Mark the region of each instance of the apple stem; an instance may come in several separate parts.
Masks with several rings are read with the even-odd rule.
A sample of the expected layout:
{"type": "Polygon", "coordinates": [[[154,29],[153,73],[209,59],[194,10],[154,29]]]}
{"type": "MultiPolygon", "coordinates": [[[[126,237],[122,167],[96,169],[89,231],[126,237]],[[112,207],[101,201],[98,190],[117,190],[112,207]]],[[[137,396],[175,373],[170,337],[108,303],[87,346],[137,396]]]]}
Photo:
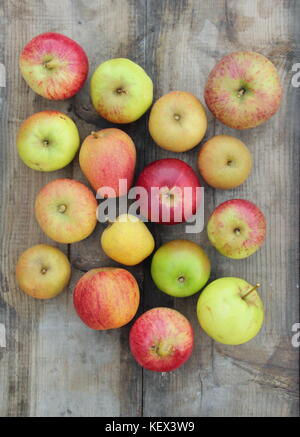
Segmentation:
{"type": "Polygon", "coordinates": [[[248,291],[242,298],[245,299],[248,295],[254,291],[259,287],[260,287],[260,284],[258,283],[248,291]]]}
{"type": "Polygon", "coordinates": [[[91,135],[95,138],[98,138],[98,136],[96,132],[95,131],[91,131],[91,135]]]}

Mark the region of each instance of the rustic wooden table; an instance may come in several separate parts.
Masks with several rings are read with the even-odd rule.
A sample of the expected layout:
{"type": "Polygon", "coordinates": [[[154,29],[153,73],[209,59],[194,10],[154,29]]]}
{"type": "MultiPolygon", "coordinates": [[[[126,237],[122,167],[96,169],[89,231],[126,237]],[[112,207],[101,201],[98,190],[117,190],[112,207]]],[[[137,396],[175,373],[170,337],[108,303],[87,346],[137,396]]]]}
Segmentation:
{"type": "MultiPolygon", "coordinates": [[[[299,321],[299,283],[298,272],[299,250],[299,90],[291,85],[292,65],[300,61],[299,38],[300,1],[278,0],[208,1],[186,0],[0,0],[0,60],[6,67],[6,87],[0,88],[1,200],[1,270],[0,323],[2,335],[0,346],[0,416],[9,416],[294,416],[298,415],[299,390],[298,381],[299,350],[291,345],[292,324],[299,321]],[[251,342],[239,347],[223,346],[212,341],[199,329],[195,314],[197,296],[187,299],[173,299],[158,291],[149,277],[149,261],[132,269],[141,286],[142,298],[140,312],[158,305],[177,308],[192,321],[196,334],[196,346],[193,356],[185,366],[169,374],[157,374],[142,370],[131,357],[128,345],[129,326],[122,329],[103,332],[91,331],[81,323],[73,310],[72,289],[79,277],[92,267],[114,265],[100,250],[99,239],[103,227],[100,223],[92,236],[79,244],[58,246],[71,258],[73,274],[69,290],[53,300],[43,302],[29,298],[18,289],[14,276],[16,260],[23,250],[40,242],[50,242],[40,230],[34,218],[33,203],[38,190],[47,182],[61,176],[70,177],[86,182],[80,171],[77,159],[65,169],[52,173],[40,173],[29,169],[18,158],[15,144],[16,134],[21,122],[33,113],[47,109],[59,109],[69,114],[77,123],[82,139],[92,130],[108,126],[91,108],[87,84],[75,98],[62,102],[48,101],[33,93],[22,79],[18,67],[18,57],[24,44],[34,36],[45,31],[61,32],[77,40],[88,53],[91,73],[100,62],[113,57],[127,57],[142,65],[154,81],[156,98],[173,89],[188,90],[203,100],[203,87],[210,69],[226,53],[236,50],[255,50],[269,57],[279,69],[284,87],[284,97],[280,111],[270,121],[255,129],[238,132],[225,127],[208,114],[209,126],[206,138],[223,133],[235,134],[248,145],[254,155],[254,167],[251,177],[238,189],[221,192],[207,187],[205,191],[205,218],[224,200],[238,197],[250,199],[263,209],[268,223],[267,241],[263,248],[249,259],[234,261],[221,256],[208,243],[206,233],[184,234],[184,226],[151,226],[157,244],[176,238],[190,238],[199,243],[207,250],[213,264],[212,279],[222,276],[237,276],[262,284],[261,292],[266,308],[266,320],[262,332],[251,342]]],[[[176,156],[155,146],[147,132],[147,115],[138,121],[123,128],[132,136],[138,149],[138,172],[146,164],[160,158],[176,156]]],[[[195,168],[197,149],[179,156],[195,168]]]]}

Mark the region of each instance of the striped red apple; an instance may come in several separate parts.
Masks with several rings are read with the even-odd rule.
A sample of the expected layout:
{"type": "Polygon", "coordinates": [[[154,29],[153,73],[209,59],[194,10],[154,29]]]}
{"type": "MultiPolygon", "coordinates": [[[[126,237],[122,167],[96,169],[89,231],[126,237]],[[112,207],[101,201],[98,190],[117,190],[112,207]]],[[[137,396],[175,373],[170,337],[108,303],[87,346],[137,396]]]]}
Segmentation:
{"type": "Polygon", "coordinates": [[[218,62],[209,75],[205,88],[204,95],[207,106],[216,118],[227,126],[237,129],[245,129],[255,127],[266,121],[276,113],[280,105],[282,94],[282,89],[278,73],[273,63],[264,56],[254,52],[240,51],[231,53],[225,56],[218,62]]]}
{"type": "Polygon", "coordinates": [[[37,36],[27,43],[20,56],[19,63],[20,69],[23,77],[32,90],[43,97],[52,100],[61,100],[69,98],[75,95],[83,86],[88,74],[88,59],[86,53],[78,43],[63,34],[51,32],[47,32],[37,36]]]}
{"type": "Polygon", "coordinates": [[[150,310],[141,315],[132,326],[129,339],[131,352],[138,363],[146,369],[158,372],[166,372],[174,370],[183,365],[190,357],[192,353],[194,342],[194,338],[193,329],[188,319],[179,312],[171,308],[158,307],[150,310]]]}
{"type": "Polygon", "coordinates": [[[139,288],[134,276],[128,271],[122,268],[103,267],[101,268],[93,269],[84,274],[77,283],[74,290],[73,300],[75,309],[81,320],[89,327],[96,330],[104,330],[122,327],[131,321],[138,309],[140,297],[139,288]]]}

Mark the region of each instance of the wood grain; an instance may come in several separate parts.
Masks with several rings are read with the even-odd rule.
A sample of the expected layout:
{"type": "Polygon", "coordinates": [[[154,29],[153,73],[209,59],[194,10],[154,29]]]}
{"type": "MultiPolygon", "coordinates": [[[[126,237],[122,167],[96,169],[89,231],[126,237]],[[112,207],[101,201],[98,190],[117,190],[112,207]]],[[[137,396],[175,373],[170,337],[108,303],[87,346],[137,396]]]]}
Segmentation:
{"type": "MultiPolygon", "coordinates": [[[[299,120],[299,89],[291,87],[292,65],[300,60],[299,39],[300,6],[298,1],[260,0],[200,2],[196,0],[59,0],[41,2],[37,0],[10,1],[0,3],[0,62],[5,63],[7,74],[6,88],[0,88],[1,218],[0,323],[6,327],[6,347],[0,347],[0,416],[297,416],[299,404],[299,351],[291,346],[291,325],[299,320],[299,149],[300,131],[299,120]],[[72,289],[82,273],[94,267],[116,265],[101,252],[99,240],[104,225],[99,224],[93,235],[83,242],[69,246],[58,245],[72,261],[73,275],[69,290],[54,300],[42,303],[26,297],[17,287],[14,276],[15,263],[21,252],[31,245],[41,242],[53,243],[39,229],[33,214],[33,204],[37,191],[49,181],[61,176],[72,177],[87,183],[79,169],[77,157],[66,169],[49,174],[36,172],[26,167],[17,156],[15,138],[20,123],[33,113],[46,109],[59,109],[69,114],[77,123],[82,140],[90,131],[111,125],[99,117],[91,107],[87,83],[77,96],[65,102],[50,102],[34,94],[21,78],[18,68],[18,56],[24,44],[34,36],[45,31],[61,32],[77,40],[88,53],[91,74],[98,64],[111,57],[127,57],[143,66],[153,79],[156,98],[169,91],[179,89],[192,92],[203,101],[203,87],[210,69],[224,54],[234,50],[255,50],[269,57],[279,69],[284,87],[284,99],[280,111],[267,123],[253,130],[238,132],[223,126],[208,113],[209,126],[206,138],[222,133],[232,134],[242,139],[253,153],[254,169],[249,179],[238,189],[222,192],[205,187],[205,218],[224,200],[239,197],[251,200],[262,208],[267,218],[268,232],[266,244],[260,251],[246,260],[234,261],[221,256],[208,244],[206,233],[186,234],[184,225],[167,226],[149,225],[158,245],[175,238],[188,238],[201,244],[210,256],[213,267],[211,279],[222,276],[240,276],[250,281],[262,283],[261,294],[266,306],[266,322],[260,335],[247,344],[237,347],[223,346],[212,341],[199,329],[195,312],[197,296],[186,299],[173,299],[156,290],[149,273],[149,260],[131,269],[141,286],[142,300],[139,312],[157,306],[175,307],[189,318],[194,326],[196,342],[194,354],[185,366],[169,374],[157,374],[142,370],[131,357],[128,346],[129,326],[121,330],[102,332],[91,331],[80,322],[73,310],[72,289]]],[[[132,136],[138,150],[137,174],[147,163],[163,157],[180,157],[156,146],[148,135],[146,115],[132,125],[120,127],[132,136]]],[[[179,156],[196,169],[197,148],[179,156]]]]}

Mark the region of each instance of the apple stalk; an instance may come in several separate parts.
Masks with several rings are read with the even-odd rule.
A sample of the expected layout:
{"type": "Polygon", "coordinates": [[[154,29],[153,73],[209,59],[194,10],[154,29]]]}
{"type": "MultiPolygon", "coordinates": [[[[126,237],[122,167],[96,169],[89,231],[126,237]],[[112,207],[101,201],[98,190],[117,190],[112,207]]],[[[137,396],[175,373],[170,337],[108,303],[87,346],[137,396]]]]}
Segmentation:
{"type": "Polygon", "coordinates": [[[260,285],[258,282],[257,284],[248,291],[242,298],[243,299],[244,299],[254,291],[261,286],[260,285]]]}

